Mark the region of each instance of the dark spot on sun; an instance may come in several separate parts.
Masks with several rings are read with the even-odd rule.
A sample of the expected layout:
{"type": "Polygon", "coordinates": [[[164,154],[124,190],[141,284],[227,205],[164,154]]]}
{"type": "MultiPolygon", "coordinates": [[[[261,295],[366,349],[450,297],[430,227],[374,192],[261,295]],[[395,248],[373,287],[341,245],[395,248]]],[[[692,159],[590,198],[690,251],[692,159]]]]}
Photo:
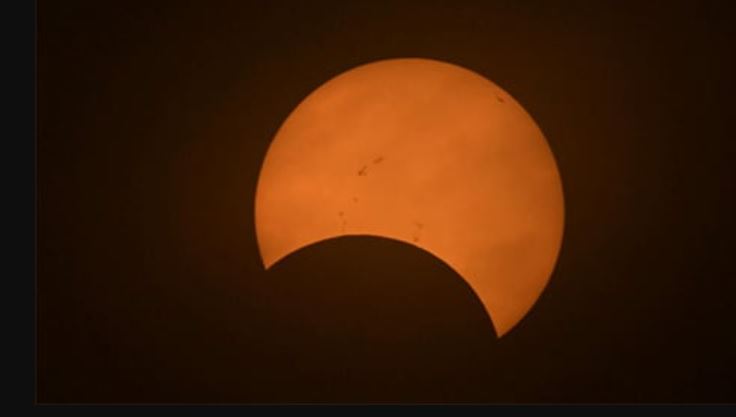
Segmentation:
{"type": "Polygon", "coordinates": [[[414,224],[417,228],[414,233],[413,232],[412,238],[414,242],[419,242],[421,233],[422,230],[424,225],[420,222],[414,221],[414,224]]]}
{"type": "Polygon", "coordinates": [[[497,100],[501,103],[504,103],[505,101],[500,95],[496,95],[497,100]]]}
{"type": "Polygon", "coordinates": [[[380,156],[378,157],[373,160],[373,164],[377,164],[381,163],[384,159],[384,157],[382,156],[380,156]]]}
{"type": "Polygon", "coordinates": [[[355,204],[356,203],[360,200],[356,197],[353,197],[352,200],[355,204]]]}
{"type": "Polygon", "coordinates": [[[367,166],[363,166],[358,172],[357,176],[366,176],[367,174],[367,166]]]}
{"type": "Polygon", "coordinates": [[[344,213],[345,212],[341,211],[337,214],[341,217],[343,217],[344,213]]]}

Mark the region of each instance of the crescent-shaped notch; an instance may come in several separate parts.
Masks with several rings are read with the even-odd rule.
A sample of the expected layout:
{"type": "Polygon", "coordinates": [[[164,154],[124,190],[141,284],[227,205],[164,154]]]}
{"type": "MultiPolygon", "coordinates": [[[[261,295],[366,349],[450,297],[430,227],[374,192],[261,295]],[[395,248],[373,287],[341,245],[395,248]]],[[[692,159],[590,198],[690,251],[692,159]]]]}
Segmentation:
{"type": "Polygon", "coordinates": [[[416,246],[443,260],[468,282],[486,307],[499,337],[508,332],[532,307],[551,276],[561,245],[564,215],[562,186],[554,157],[540,129],[529,115],[507,92],[474,72],[455,65],[427,59],[392,59],[363,65],[343,73],[322,85],[297,106],[280,128],[267,151],[258,182],[255,201],[255,221],[258,244],[266,269],[293,251],[322,240],[345,235],[374,235],[400,240],[416,246]]]}

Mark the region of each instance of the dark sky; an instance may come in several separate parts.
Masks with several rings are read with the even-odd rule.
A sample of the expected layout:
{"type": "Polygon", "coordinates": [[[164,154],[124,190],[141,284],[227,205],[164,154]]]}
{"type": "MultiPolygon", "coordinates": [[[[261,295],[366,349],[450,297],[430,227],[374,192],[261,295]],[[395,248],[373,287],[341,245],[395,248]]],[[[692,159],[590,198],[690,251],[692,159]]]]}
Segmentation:
{"type": "Polygon", "coordinates": [[[426,1],[304,1],[160,2],[38,1],[38,400],[42,402],[576,402],[736,402],[736,365],[734,235],[736,145],[733,126],[736,65],[733,16],[725,2],[478,2],[426,1]],[[423,57],[447,61],[479,72],[512,94],[540,124],[557,158],[565,192],[566,215],[565,236],[557,268],[539,301],[516,328],[498,341],[481,304],[460,276],[438,259],[415,247],[379,238],[341,238],[302,249],[265,273],[260,263],[253,226],[254,191],[263,155],[281,122],[305,95],[332,77],[362,63],[393,57],[423,57]]]}

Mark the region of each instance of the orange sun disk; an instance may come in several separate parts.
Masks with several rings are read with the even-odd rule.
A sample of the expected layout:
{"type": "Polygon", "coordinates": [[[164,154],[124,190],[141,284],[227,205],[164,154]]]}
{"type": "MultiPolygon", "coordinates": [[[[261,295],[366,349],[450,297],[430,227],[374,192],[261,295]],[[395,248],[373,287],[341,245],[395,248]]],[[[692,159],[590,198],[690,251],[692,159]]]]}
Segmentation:
{"type": "Polygon", "coordinates": [[[500,337],[509,331],[531,308],[550,279],[561,245],[564,215],[562,185],[554,157],[540,129],[529,115],[507,92],[478,74],[455,65],[427,59],[394,59],[371,63],[349,70],[322,85],[301,102],[283,123],[272,142],[263,163],[256,192],[255,220],[258,243],[266,269],[293,251],[319,241],[345,235],[371,235],[395,239],[415,245],[443,260],[468,282],[485,306],[500,337]]]}

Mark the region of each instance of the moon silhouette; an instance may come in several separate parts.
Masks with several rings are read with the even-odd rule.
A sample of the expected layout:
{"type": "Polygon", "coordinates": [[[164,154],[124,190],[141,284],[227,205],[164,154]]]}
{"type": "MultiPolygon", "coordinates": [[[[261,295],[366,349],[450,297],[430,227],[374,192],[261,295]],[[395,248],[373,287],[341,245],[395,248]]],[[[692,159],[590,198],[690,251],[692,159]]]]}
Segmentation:
{"type": "Polygon", "coordinates": [[[261,256],[266,269],[292,252],[316,242],[345,235],[374,235],[402,241],[420,248],[442,260],[468,282],[486,308],[499,338],[517,324],[535,303],[551,276],[561,246],[564,216],[563,192],[557,165],[544,135],[529,114],[506,91],[474,72],[452,64],[428,59],[409,58],[378,61],[351,69],[326,82],[303,100],[284,121],[267,151],[258,180],[255,202],[255,226],[261,256]]]}

